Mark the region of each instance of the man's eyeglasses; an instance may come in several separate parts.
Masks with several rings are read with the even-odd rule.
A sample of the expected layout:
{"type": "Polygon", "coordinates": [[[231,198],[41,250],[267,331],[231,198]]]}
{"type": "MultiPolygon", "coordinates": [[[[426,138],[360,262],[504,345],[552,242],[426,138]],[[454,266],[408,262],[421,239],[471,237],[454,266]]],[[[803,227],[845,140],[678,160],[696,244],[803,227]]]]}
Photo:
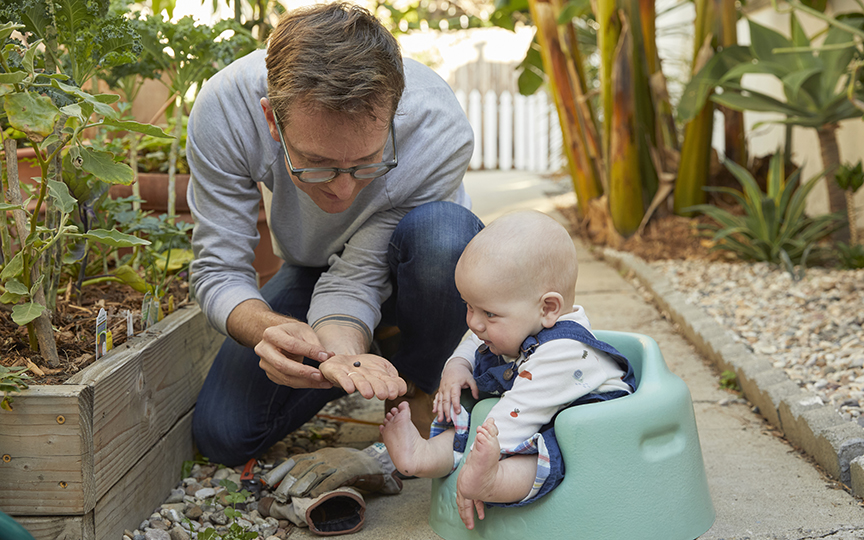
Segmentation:
{"type": "Polygon", "coordinates": [[[274,118],[290,172],[302,182],[313,184],[329,182],[342,173],[347,173],[356,179],[373,179],[382,176],[398,165],[394,125],[392,119],[390,125],[390,136],[393,148],[393,159],[386,162],[360,165],[348,168],[306,168],[296,169],[293,165],[286,146],[281,125],[274,111],[274,118]]]}

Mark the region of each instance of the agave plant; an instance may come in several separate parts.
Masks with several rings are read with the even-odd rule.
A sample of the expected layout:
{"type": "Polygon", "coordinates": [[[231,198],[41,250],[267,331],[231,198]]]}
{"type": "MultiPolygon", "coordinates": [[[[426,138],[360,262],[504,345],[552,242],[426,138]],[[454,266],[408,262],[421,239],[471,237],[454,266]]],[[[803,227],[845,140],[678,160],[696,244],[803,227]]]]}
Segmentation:
{"type": "Polygon", "coordinates": [[[791,15],[791,37],[787,37],[774,30],[749,21],[751,44],[747,46],[729,46],[709,60],[687,85],[679,105],[679,114],[684,121],[695,118],[708,100],[735,110],[779,113],[786,116],[769,122],[816,129],[828,187],[830,210],[846,214],[846,197],[833,180],[836,168],[841,164],[837,137],[838,121],[861,117],[861,110],[854,104],[864,98],[860,84],[855,84],[853,67],[859,54],[855,44],[864,34],[864,16],[860,13],[838,15],[826,32],[822,46],[815,47],[795,14],[791,15]],[[741,77],[746,74],[771,75],[783,84],[784,99],[777,99],[757,89],[742,86],[741,77]],[[711,93],[720,87],[723,93],[711,93]]]}
{"type": "Polygon", "coordinates": [[[790,269],[793,264],[805,264],[808,253],[818,241],[842,226],[842,221],[837,214],[826,214],[811,218],[804,213],[807,196],[821,177],[821,173],[799,186],[800,168],[786,178],[782,152],[772,156],[767,182],[767,191],[763,192],[750,172],[736,163],[728,160],[723,163],[740,183],[744,191],[723,187],[706,187],[705,189],[729,194],[737,200],[744,211],[744,215],[736,215],[724,209],[705,204],[691,207],[686,210],[700,212],[715,220],[716,225],[707,226],[713,231],[714,249],[730,250],[743,259],[761,261],[783,265],[790,269]]]}

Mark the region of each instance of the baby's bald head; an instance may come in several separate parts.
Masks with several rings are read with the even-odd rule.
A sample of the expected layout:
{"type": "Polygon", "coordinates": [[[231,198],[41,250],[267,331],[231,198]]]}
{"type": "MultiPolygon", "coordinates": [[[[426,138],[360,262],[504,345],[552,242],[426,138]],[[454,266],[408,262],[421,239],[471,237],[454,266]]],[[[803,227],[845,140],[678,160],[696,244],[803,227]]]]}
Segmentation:
{"type": "Polygon", "coordinates": [[[558,292],[563,298],[567,307],[572,306],[575,298],[575,288],[578,272],[578,265],[575,247],[566,229],[551,217],[537,211],[523,211],[505,215],[495,220],[474,237],[461,256],[457,268],[472,269],[487,275],[489,280],[499,283],[504,288],[501,293],[526,292],[539,297],[548,292],[558,292]]]}

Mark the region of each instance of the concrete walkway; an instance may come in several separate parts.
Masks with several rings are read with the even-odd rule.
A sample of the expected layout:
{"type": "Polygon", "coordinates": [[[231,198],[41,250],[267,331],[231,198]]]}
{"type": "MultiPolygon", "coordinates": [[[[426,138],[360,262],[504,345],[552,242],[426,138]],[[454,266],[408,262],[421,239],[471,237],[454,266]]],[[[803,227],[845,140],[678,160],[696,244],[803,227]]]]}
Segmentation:
{"type": "MultiPolygon", "coordinates": [[[[864,507],[836,483],[821,474],[811,462],[774,433],[769,424],[750,410],[750,406],[719,388],[719,374],[634,287],[624,280],[614,268],[595,258],[577,240],[580,262],[577,302],[585,308],[594,328],[644,333],[658,341],[669,368],[687,383],[692,395],[704,460],[717,517],[713,527],[700,538],[707,540],[788,540],[820,539],[841,540],[864,539],[864,507]]],[[[553,214],[555,204],[573,204],[569,185],[529,174],[484,172],[467,174],[466,184],[474,202],[474,210],[486,223],[506,210],[517,208],[534,208],[553,214]]],[[[351,537],[360,540],[397,539],[422,540],[439,538],[428,525],[430,498],[430,480],[410,480],[400,496],[368,497],[367,521],[364,529],[351,537]]],[[[378,429],[369,426],[346,425],[340,434],[344,442],[375,441],[378,429]]],[[[363,408],[363,419],[378,421],[384,417],[381,402],[367,402],[363,408]]],[[[292,532],[291,538],[313,538],[304,530],[292,532]]],[[[569,540],[579,539],[578,526],[569,540]]]]}

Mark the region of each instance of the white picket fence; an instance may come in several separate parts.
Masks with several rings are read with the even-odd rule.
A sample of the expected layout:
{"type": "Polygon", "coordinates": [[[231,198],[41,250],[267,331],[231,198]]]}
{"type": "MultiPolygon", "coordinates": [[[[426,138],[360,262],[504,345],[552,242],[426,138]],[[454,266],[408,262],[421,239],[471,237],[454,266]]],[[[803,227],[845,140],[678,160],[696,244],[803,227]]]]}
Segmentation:
{"type": "Polygon", "coordinates": [[[466,113],[475,135],[474,153],[468,168],[472,170],[508,170],[513,169],[540,172],[558,171],[564,167],[564,160],[561,131],[554,105],[542,91],[529,96],[502,91],[499,95],[490,89],[483,95],[477,90],[472,90],[467,94],[462,90],[456,90],[456,96],[466,113]]]}

